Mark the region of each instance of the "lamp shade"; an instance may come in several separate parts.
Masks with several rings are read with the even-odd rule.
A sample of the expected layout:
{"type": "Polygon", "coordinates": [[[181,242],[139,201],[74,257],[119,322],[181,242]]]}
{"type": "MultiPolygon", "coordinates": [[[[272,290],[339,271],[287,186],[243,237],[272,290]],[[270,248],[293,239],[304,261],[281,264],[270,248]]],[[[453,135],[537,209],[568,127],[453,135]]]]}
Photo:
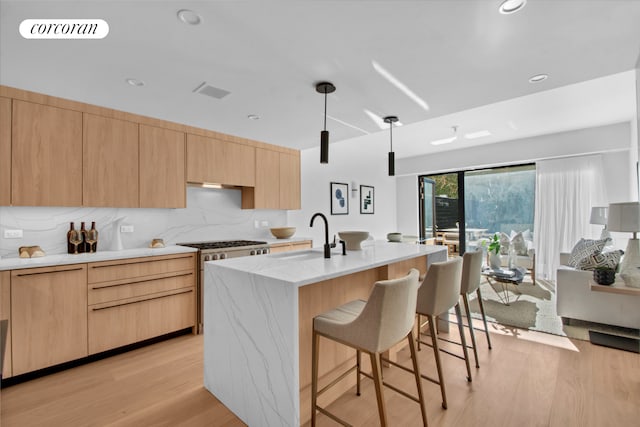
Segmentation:
{"type": "Polygon", "coordinates": [[[640,202],[627,202],[625,203],[614,203],[609,205],[608,214],[608,228],[610,231],[621,232],[636,232],[640,231],[640,202]]]}
{"type": "Polygon", "coordinates": [[[607,225],[608,221],[608,207],[591,207],[590,225],[591,224],[607,225]]]}

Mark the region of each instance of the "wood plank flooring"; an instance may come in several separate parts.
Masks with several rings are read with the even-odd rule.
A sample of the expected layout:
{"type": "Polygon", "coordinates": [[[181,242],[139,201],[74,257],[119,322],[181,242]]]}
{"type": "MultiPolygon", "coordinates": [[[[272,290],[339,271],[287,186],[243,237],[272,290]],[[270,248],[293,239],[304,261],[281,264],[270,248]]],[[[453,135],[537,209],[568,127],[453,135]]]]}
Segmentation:
{"type": "MultiPolygon", "coordinates": [[[[424,380],[429,426],[599,426],[636,425],[640,419],[640,355],[592,345],[591,343],[489,324],[492,331],[493,350],[488,351],[484,335],[477,333],[481,368],[472,368],[473,383],[466,382],[464,362],[442,354],[450,409],[443,410],[438,386],[424,380]]],[[[60,426],[240,426],[244,424],[203,388],[203,336],[187,335],[3,389],[0,396],[0,423],[1,427],[60,426]]],[[[354,392],[348,392],[330,406],[331,410],[358,426],[378,425],[375,393],[371,381],[364,379],[362,396],[357,397],[354,392]]],[[[390,424],[394,426],[416,426],[421,424],[419,408],[416,404],[387,389],[385,393],[390,424]]],[[[384,378],[413,394],[415,387],[411,375],[396,368],[387,368],[384,378]]],[[[435,376],[432,348],[424,347],[419,354],[422,371],[435,376]]],[[[323,415],[318,415],[318,426],[334,426],[333,422],[323,415]]],[[[399,353],[399,360],[409,363],[408,350],[399,353]]]]}

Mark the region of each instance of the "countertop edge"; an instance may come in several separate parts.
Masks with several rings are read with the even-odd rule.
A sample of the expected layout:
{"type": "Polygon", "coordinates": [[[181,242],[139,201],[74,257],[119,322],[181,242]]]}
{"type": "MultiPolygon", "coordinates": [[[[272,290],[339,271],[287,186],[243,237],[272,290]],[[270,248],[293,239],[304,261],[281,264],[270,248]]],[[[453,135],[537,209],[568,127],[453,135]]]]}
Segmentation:
{"type": "Polygon", "coordinates": [[[54,254],[36,258],[8,258],[0,259],[0,271],[12,270],[41,267],[49,267],[63,265],[87,263],[133,258],[155,256],[168,255],[184,253],[194,253],[198,251],[193,248],[172,245],[164,248],[141,248],[127,249],[120,251],[100,251],[90,254],[80,254],[76,255],[68,254],[54,254]]]}

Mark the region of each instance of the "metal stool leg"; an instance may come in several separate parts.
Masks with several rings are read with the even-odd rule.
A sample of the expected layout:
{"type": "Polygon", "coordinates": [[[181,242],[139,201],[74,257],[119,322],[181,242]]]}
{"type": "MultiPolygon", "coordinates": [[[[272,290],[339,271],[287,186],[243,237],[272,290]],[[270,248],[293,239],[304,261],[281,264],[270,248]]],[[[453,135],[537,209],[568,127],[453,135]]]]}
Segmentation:
{"type": "Polygon", "coordinates": [[[463,294],[462,297],[464,305],[470,333],[476,366],[476,369],[480,367],[479,365],[476,342],[472,319],[469,306],[468,294],[463,294]]]}
{"type": "Polygon", "coordinates": [[[421,410],[422,418],[424,427],[427,427],[428,424],[424,397],[422,387],[421,378],[419,370],[419,366],[417,358],[417,354],[413,335],[413,331],[410,331],[407,337],[411,355],[413,366],[413,370],[415,378],[417,388],[418,392],[418,398],[421,410]]]}
{"type": "Polygon", "coordinates": [[[492,350],[492,346],[488,329],[485,311],[482,297],[481,292],[479,287],[477,290],[477,295],[478,301],[482,316],[486,335],[487,338],[488,348],[492,350]]]}
{"type": "Polygon", "coordinates": [[[467,379],[470,383],[472,381],[472,377],[470,367],[469,358],[464,331],[464,328],[462,324],[462,318],[461,311],[459,303],[455,305],[456,316],[458,321],[458,325],[460,333],[465,362],[467,370],[468,375],[467,379]]]}
{"type": "Polygon", "coordinates": [[[387,422],[386,411],[383,392],[382,387],[382,381],[381,368],[379,354],[375,353],[371,353],[370,356],[374,380],[380,420],[381,427],[387,427],[387,422]]]}
{"type": "Polygon", "coordinates": [[[319,347],[319,336],[314,329],[312,339],[312,403],[311,426],[315,427],[316,423],[317,402],[318,380],[318,369],[319,347]]]}
{"type": "Polygon", "coordinates": [[[357,384],[356,395],[359,396],[361,395],[360,389],[361,379],[361,351],[357,349],[356,353],[357,357],[356,364],[357,362],[357,384]]]}
{"type": "Polygon", "coordinates": [[[435,357],[437,370],[442,397],[442,407],[447,410],[447,405],[446,392],[444,380],[442,370],[440,358],[440,351],[438,343],[438,339],[436,334],[435,321],[435,316],[428,315],[428,319],[434,354],[435,357]]]}

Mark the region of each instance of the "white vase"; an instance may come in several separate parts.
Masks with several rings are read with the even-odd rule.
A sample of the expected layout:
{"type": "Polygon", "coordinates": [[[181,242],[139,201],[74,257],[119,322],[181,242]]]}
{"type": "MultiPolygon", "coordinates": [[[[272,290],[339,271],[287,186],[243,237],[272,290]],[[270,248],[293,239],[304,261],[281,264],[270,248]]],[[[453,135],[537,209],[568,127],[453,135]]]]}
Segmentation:
{"type": "Polygon", "coordinates": [[[497,270],[496,269],[501,269],[501,262],[500,255],[495,253],[496,252],[491,251],[489,257],[489,262],[491,269],[497,270]]]}
{"type": "Polygon", "coordinates": [[[120,230],[121,224],[124,221],[125,217],[121,217],[113,221],[112,230],[112,238],[111,245],[109,250],[114,251],[120,251],[124,249],[122,241],[121,236],[120,230]]]}

